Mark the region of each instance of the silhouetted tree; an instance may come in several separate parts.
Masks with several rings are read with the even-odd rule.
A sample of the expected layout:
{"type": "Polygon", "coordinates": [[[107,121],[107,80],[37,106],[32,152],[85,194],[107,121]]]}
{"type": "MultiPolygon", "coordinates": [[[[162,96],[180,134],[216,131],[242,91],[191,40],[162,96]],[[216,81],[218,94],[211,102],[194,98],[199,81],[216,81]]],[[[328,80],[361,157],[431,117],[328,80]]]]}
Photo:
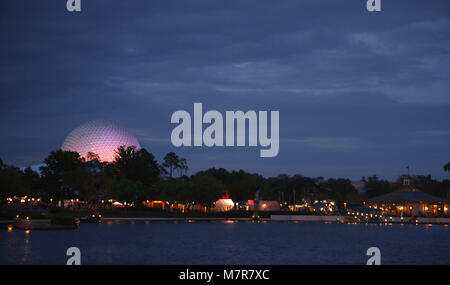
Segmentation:
{"type": "Polygon", "coordinates": [[[350,197],[355,195],[357,192],[351,183],[350,180],[341,178],[336,179],[332,178],[331,178],[324,182],[322,186],[330,190],[331,197],[330,198],[335,200],[338,208],[341,212],[343,209],[343,204],[344,202],[348,202],[350,197]]]}
{"type": "Polygon", "coordinates": [[[53,151],[44,159],[45,166],[40,167],[42,178],[43,186],[46,192],[50,197],[58,199],[69,198],[76,196],[76,190],[73,186],[71,180],[63,179],[66,178],[69,172],[76,171],[77,169],[85,167],[84,160],[77,152],[57,150],[58,151],[53,151]]]}
{"type": "Polygon", "coordinates": [[[103,171],[94,171],[87,165],[84,167],[80,167],[74,170],[67,172],[63,174],[63,180],[66,185],[70,185],[71,189],[76,190],[78,193],[79,197],[85,201],[91,201],[96,200],[101,193],[108,187],[109,183],[108,178],[103,171]]]}
{"type": "Polygon", "coordinates": [[[162,165],[166,170],[165,173],[168,173],[170,178],[173,178],[173,175],[175,171],[177,171],[182,175],[186,173],[188,169],[187,162],[186,158],[181,158],[173,152],[170,152],[165,155],[162,165]]]}
{"type": "Polygon", "coordinates": [[[219,181],[213,177],[204,175],[194,175],[191,179],[189,185],[189,197],[191,200],[201,204],[202,205],[208,207],[208,208],[212,206],[213,202],[217,201],[221,196],[223,191],[223,187],[219,181]]]}
{"type": "Polygon", "coordinates": [[[88,152],[86,156],[86,160],[88,161],[97,160],[99,161],[100,159],[99,155],[93,152],[88,152]]]}
{"type": "Polygon", "coordinates": [[[45,166],[41,166],[40,170],[43,176],[60,176],[66,172],[71,171],[83,166],[84,160],[77,152],[58,150],[56,151],[52,151],[44,160],[45,166]]]}
{"type": "Polygon", "coordinates": [[[29,184],[24,180],[23,173],[20,169],[14,166],[3,165],[0,171],[0,198],[5,198],[15,196],[19,196],[30,195],[32,192],[32,185],[29,184]]]}
{"type": "Polygon", "coordinates": [[[163,180],[158,181],[153,192],[150,192],[147,198],[157,200],[169,201],[173,203],[178,202],[187,202],[192,201],[192,197],[190,196],[189,185],[189,179],[183,178],[163,180]]]}
{"type": "Polygon", "coordinates": [[[41,179],[39,175],[36,171],[32,170],[31,167],[27,167],[23,170],[22,175],[22,177],[24,181],[28,186],[29,184],[30,191],[30,195],[36,196],[40,196],[41,192],[42,192],[43,188],[41,184],[41,179]]]}
{"type": "Polygon", "coordinates": [[[136,181],[125,179],[119,179],[113,181],[110,189],[106,193],[105,198],[109,199],[113,199],[117,200],[121,202],[128,202],[126,203],[136,202],[135,205],[139,205],[142,200],[144,199],[145,191],[144,192],[145,186],[140,181],[136,181]]]}
{"type": "Polygon", "coordinates": [[[155,157],[144,148],[138,150],[133,146],[128,147],[120,146],[117,151],[117,159],[107,167],[112,170],[113,176],[117,179],[126,179],[134,181],[139,181],[146,186],[150,186],[159,180],[160,169],[155,159],[155,157]]]}
{"type": "Polygon", "coordinates": [[[367,197],[370,198],[388,193],[394,191],[394,190],[390,182],[386,180],[381,180],[376,176],[378,175],[373,175],[369,177],[368,177],[366,181],[365,182],[365,189],[367,197]]]}
{"type": "MultiPolygon", "coordinates": [[[[416,188],[423,192],[436,196],[444,198],[447,198],[449,189],[446,185],[446,180],[441,182],[436,180],[432,178],[431,174],[426,175],[415,175],[410,177],[412,185],[416,188]]],[[[394,186],[397,188],[401,187],[402,181],[401,176],[400,176],[396,185],[394,186]]]]}
{"type": "Polygon", "coordinates": [[[179,169],[180,175],[186,175],[188,170],[187,162],[186,158],[181,158],[179,162],[179,169]]]}
{"type": "Polygon", "coordinates": [[[449,162],[443,166],[444,171],[446,171],[450,173],[450,162],[449,162]]]}

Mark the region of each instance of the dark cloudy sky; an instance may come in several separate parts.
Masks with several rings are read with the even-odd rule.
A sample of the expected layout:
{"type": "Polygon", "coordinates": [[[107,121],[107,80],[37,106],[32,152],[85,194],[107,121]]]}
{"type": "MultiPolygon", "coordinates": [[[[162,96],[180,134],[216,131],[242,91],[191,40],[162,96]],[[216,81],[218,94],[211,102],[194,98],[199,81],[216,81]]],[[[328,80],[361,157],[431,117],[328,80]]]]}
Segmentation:
{"type": "Polygon", "coordinates": [[[187,158],[192,172],[214,166],[259,172],[267,176],[299,173],[310,176],[347,177],[354,179],[374,174],[392,180],[405,171],[407,164],[415,174],[431,174],[441,179],[447,177],[441,168],[450,158],[450,0],[382,0],[382,13],[366,12],[365,0],[298,0],[294,1],[256,0],[166,0],[156,1],[82,0],[82,13],[70,13],[65,10],[66,0],[1,0],[0,5],[0,156],[5,162],[21,166],[40,163],[51,150],[58,149],[69,132],[83,122],[95,119],[111,120],[132,131],[143,145],[160,160],[166,152],[174,151],[187,158]],[[181,109],[193,111],[193,102],[202,102],[204,110],[280,110],[280,154],[275,158],[259,158],[259,148],[174,148],[170,141],[172,112],[181,109]]]}

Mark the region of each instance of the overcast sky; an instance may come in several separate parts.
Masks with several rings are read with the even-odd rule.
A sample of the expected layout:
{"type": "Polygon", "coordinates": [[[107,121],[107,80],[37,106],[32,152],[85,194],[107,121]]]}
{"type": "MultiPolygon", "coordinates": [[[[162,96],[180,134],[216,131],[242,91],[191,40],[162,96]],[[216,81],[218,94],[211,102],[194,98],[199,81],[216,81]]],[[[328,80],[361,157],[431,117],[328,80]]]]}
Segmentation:
{"type": "Polygon", "coordinates": [[[79,124],[96,119],[113,121],[133,132],[142,145],[160,160],[166,152],[173,151],[188,159],[190,173],[211,167],[246,170],[272,176],[282,173],[357,179],[374,174],[389,179],[395,179],[410,164],[413,174],[431,174],[440,179],[448,177],[441,168],[450,158],[450,0],[396,0],[382,1],[382,13],[369,13],[365,7],[365,0],[306,0],[298,1],[230,0],[156,1],[82,0],[82,13],[67,13],[65,0],[5,0],[0,2],[0,156],[4,162],[21,166],[39,164],[50,151],[59,149],[68,133],[79,124]],[[203,110],[280,110],[280,152],[276,158],[259,158],[259,148],[174,148],[169,140],[172,126],[169,119],[174,111],[181,109],[193,112],[193,102],[203,102],[203,110]]]}

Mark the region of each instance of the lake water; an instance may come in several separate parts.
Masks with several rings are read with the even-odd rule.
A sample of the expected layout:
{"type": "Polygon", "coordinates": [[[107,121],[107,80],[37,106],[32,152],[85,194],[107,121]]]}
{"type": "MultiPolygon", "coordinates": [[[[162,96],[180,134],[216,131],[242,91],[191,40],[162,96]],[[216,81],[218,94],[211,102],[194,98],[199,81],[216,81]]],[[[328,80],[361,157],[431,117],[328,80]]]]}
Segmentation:
{"type": "Polygon", "coordinates": [[[366,249],[375,246],[381,249],[381,264],[450,264],[450,231],[448,226],[440,225],[399,225],[353,224],[298,223],[270,222],[255,224],[247,222],[201,222],[185,223],[163,222],[110,223],[104,222],[100,224],[82,224],[77,230],[59,231],[29,231],[0,229],[0,264],[66,264],[66,249],[75,246],[81,250],[81,264],[175,264],[180,265],[203,264],[262,264],[366,264],[366,249]]]}

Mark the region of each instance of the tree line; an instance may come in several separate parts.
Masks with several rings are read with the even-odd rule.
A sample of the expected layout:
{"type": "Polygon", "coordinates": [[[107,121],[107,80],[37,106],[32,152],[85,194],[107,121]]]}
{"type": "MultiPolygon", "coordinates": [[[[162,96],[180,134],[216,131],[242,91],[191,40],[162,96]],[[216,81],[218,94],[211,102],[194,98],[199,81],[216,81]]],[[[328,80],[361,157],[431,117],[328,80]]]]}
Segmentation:
{"type": "MultiPolygon", "coordinates": [[[[377,175],[373,175],[367,178],[363,177],[362,180],[365,184],[365,195],[369,198],[389,193],[397,190],[403,186],[403,180],[407,179],[411,180],[411,185],[423,192],[427,193],[431,195],[447,199],[450,199],[450,179],[445,179],[442,181],[435,179],[430,175],[414,175],[410,176],[403,174],[398,177],[393,183],[383,179],[380,179],[377,175]]],[[[444,166],[445,171],[450,172],[450,164],[447,164],[447,170],[444,166]]]]}
{"type": "MultiPolygon", "coordinates": [[[[0,198],[23,196],[41,197],[45,200],[53,199],[58,200],[77,198],[94,203],[100,202],[100,200],[113,199],[123,202],[134,202],[139,206],[143,200],[159,200],[183,203],[194,202],[209,206],[226,193],[235,201],[246,201],[255,197],[255,192],[259,189],[261,199],[274,200],[289,204],[298,203],[305,200],[309,201],[329,199],[335,200],[340,208],[344,202],[361,202],[362,200],[394,191],[400,187],[402,179],[406,176],[401,176],[393,183],[379,178],[375,175],[362,179],[365,184],[366,192],[362,195],[356,191],[349,179],[341,178],[331,178],[326,180],[322,177],[311,178],[300,174],[293,175],[281,174],[275,177],[266,178],[259,174],[243,171],[229,171],[223,168],[212,168],[187,176],[188,167],[186,158],[181,158],[173,152],[167,153],[160,165],[153,155],[144,148],[140,149],[133,147],[119,147],[116,152],[117,156],[115,161],[111,163],[100,162],[95,154],[89,153],[85,159],[76,152],[57,150],[50,153],[45,159],[39,174],[28,167],[22,170],[14,166],[6,165],[0,160],[0,198]]],[[[439,181],[434,179],[430,175],[424,176],[418,175],[411,178],[415,186],[425,192],[437,196],[447,198],[450,187],[450,180],[439,181]]],[[[445,171],[450,171],[450,163],[444,166],[445,171]]]]}

